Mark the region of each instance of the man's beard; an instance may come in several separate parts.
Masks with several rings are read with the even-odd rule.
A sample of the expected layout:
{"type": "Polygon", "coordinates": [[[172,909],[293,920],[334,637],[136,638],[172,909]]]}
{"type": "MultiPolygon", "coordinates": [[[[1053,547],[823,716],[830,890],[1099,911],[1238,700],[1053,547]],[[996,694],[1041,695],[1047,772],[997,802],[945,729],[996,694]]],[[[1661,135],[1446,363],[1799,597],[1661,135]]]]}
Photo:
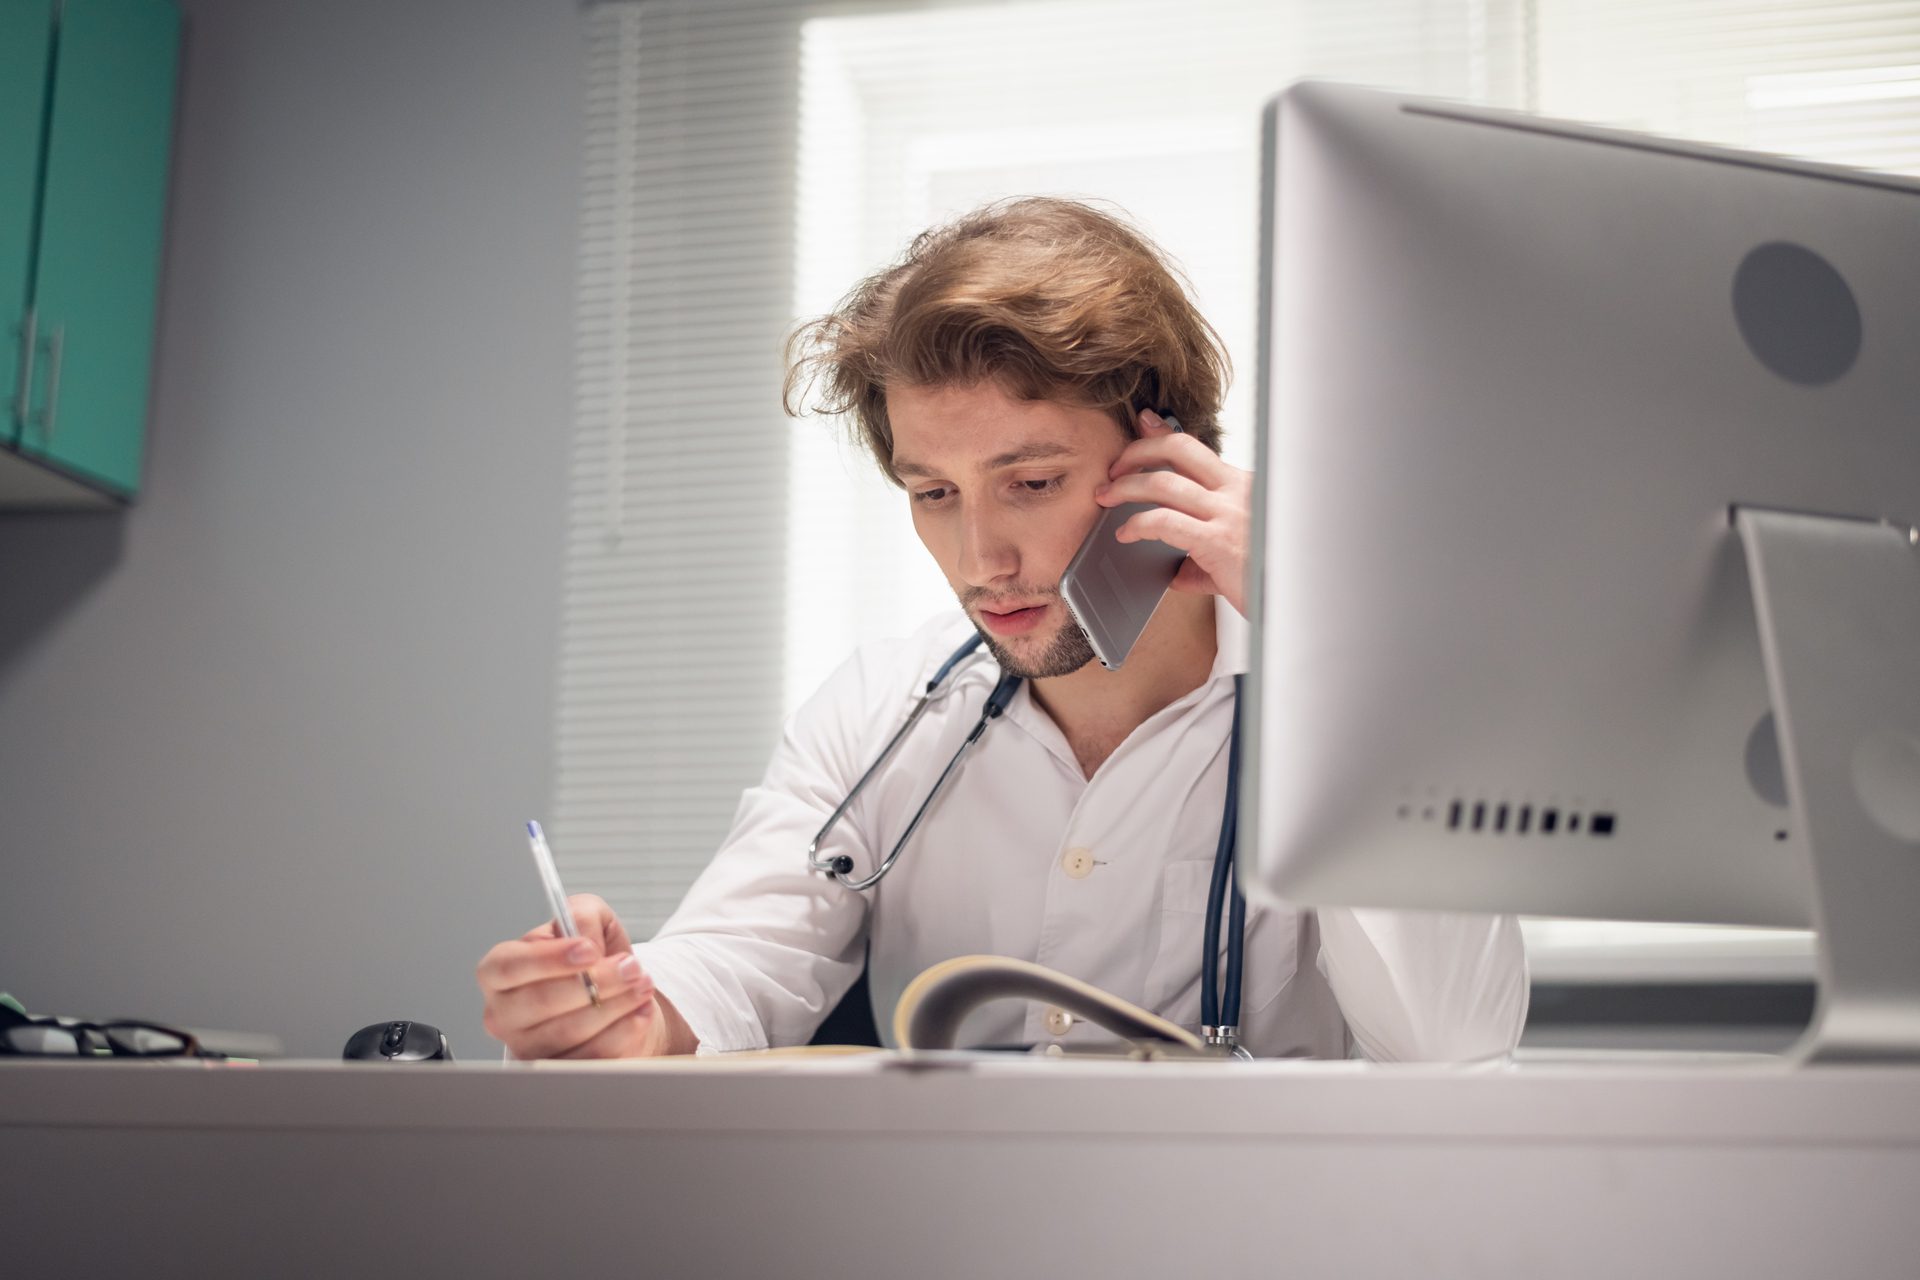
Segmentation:
{"type": "MultiPolygon", "coordinates": [[[[1066,621],[1043,650],[1031,659],[1024,662],[1011,653],[986,628],[980,628],[985,643],[1003,672],[1031,680],[1067,675],[1080,669],[1096,658],[1086,633],[1073,617],[1070,610],[1066,610],[1066,621]]],[[[976,592],[962,598],[963,607],[981,599],[986,593],[976,592]]],[[[1056,590],[1047,594],[1054,600],[1060,600],[1056,590]]]]}

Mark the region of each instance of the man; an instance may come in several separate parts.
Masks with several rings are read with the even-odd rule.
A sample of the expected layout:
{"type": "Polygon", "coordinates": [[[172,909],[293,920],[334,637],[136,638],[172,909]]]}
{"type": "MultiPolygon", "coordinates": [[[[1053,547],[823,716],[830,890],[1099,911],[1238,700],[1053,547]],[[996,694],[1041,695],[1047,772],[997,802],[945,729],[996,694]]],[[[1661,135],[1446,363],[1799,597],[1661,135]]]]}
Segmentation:
{"type": "MultiPolygon", "coordinates": [[[[478,966],[488,1029],[518,1057],[631,1056],[803,1044],[867,965],[880,1024],[914,974],[962,953],[1007,954],[1061,970],[1191,1027],[1198,1025],[1203,918],[1225,796],[1236,674],[1245,670],[1250,478],[1217,456],[1225,352],[1155,248],[1119,221],[1077,203],[1033,198],[988,208],[917,238],[902,261],[862,283],[836,310],[795,334],[787,400],[824,383],[827,409],[849,414],[882,471],[908,494],[916,532],[951,584],[963,611],[934,619],[909,639],[863,648],[790,720],[761,784],[745,793],[728,840],[658,936],[637,947],[599,898],[574,898],[582,940],[553,939],[544,925],[492,949],[478,966]],[[1120,670],[1103,669],[1059,596],[1058,580],[1103,505],[1157,503],[1118,530],[1120,540],[1159,539],[1189,554],[1170,592],[1120,670]],[[832,830],[820,857],[848,856],[861,877],[884,860],[977,718],[1001,671],[1026,679],[947,786],[884,881],[861,893],[807,867],[806,847],[894,732],[932,675],[977,628],[993,658],[957,667],[942,696],[832,830]],[[590,1003],[580,973],[594,977],[601,999],[590,1003]]],[[[1248,905],[1240,1030],[1254,1054],[1470,1061],[1510,1052],[1526,1015],[1523,945],[1513,918],[1326,908],[1309,911],[1248,905]]],[[[1009,1001],[975,1011],[960,1043],[1094,1042],[1104,1034],[1058,1010],[1009,1001]]]]}

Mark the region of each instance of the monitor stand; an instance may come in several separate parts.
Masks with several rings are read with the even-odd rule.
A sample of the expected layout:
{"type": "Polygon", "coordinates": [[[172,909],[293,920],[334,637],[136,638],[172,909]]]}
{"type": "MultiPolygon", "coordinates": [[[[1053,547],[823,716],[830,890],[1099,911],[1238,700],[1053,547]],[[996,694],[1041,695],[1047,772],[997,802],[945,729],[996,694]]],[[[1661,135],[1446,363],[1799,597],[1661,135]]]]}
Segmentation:
{"type": "Polygon", "coordinates": [[[1733,516],[1745,548],[1791,811],[1804,824],[1813,882],[1812,918],[1818,949],[1818,993],[1812,1025],[1790,1055],[1802,1064],[1920,1062],[1920,547],[1913,532],[1880,522],[1737,507],[1733,516]]]}

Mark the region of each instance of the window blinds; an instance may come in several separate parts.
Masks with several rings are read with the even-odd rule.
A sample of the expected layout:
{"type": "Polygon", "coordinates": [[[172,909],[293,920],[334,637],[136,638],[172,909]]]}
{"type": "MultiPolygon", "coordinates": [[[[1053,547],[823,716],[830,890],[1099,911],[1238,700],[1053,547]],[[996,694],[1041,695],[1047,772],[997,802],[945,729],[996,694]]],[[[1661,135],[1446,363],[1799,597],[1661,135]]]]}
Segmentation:
{"type": "Polygon", "coordinates": [[[556,728],[554,847],[569,884],[601,892],[641,938],[659,924],[718,845],[743,787],[759,777],[776,730],[783,631],[785,435],[792,427],[779,408],[781,342],[790,316],[798,27],[791,6],[699,0],[600,5],[586,11],[586,134],[577,290],[575,419],[556,728]]]}
{"type": "Polygon", "coordinates": [[[1771,152],[1920,175],[1920,4],[1901,0],[1539,0],[1538,78],[1541,112],[1771,152]]]}

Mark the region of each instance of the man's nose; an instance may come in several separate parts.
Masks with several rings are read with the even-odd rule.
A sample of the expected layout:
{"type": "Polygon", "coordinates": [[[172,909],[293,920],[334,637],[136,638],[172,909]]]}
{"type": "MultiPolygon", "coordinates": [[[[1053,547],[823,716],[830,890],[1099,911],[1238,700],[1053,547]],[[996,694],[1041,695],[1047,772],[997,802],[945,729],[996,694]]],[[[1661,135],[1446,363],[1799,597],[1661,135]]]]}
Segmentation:
{"type": "Polygon", "coordinates": [[[963,509],[958,575],[971,586],[987,586],[1015,575],[1019,566],[1019,557],[1014,543],[991,509],[963,509]]]}

